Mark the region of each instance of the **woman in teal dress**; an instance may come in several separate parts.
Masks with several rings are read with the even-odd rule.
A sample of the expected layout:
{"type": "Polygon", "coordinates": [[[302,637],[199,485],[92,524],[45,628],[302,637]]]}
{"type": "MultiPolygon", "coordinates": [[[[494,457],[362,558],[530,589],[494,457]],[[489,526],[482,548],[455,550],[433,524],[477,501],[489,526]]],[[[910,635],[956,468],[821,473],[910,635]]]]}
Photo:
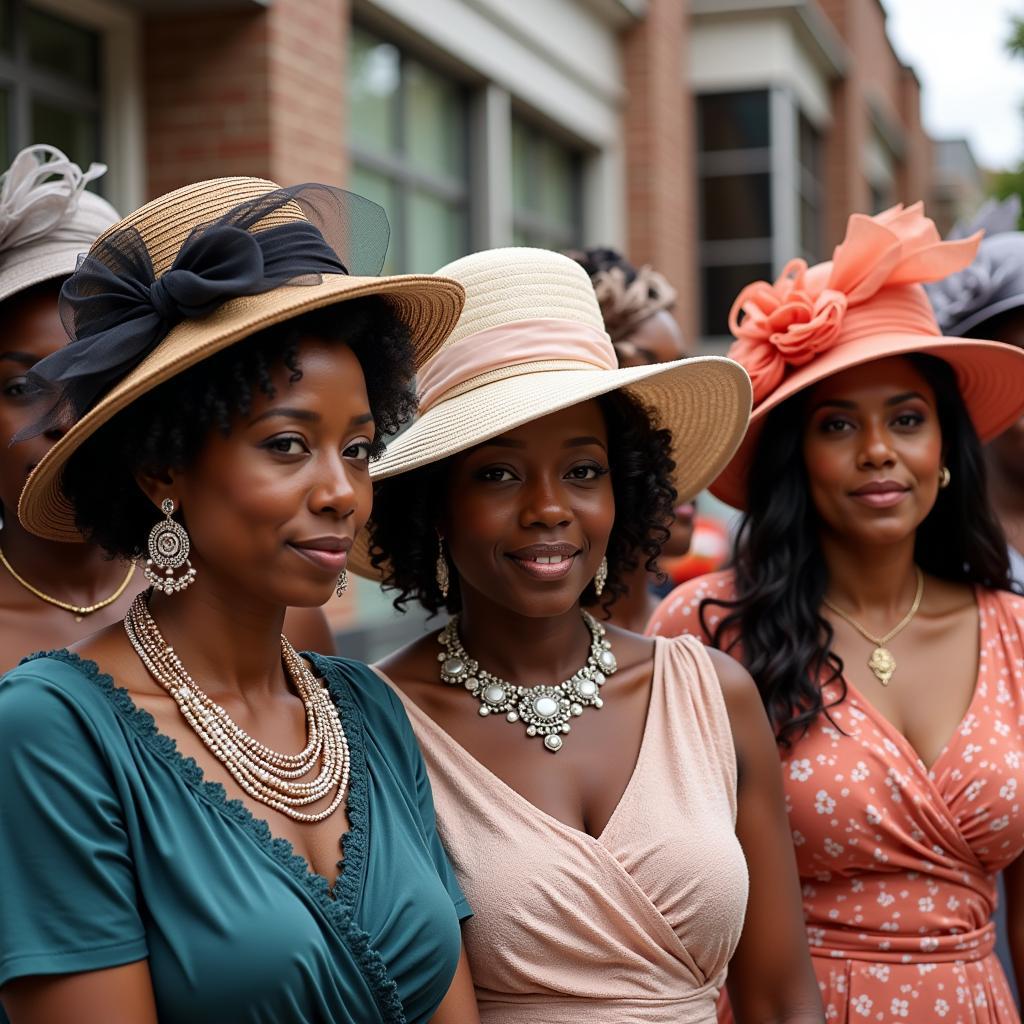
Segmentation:
{"type": "Polygon", "coordinates": [[[462,310],[462,288],[442,278],[374,277],[387,242],[380,208],[321,185],[284,189],[257,179],[222,179],[189,187],[152,202],[101,236],[62,293],[62,313],[73,342],[36,366],[37,429],[63,434],[28,480],[18,510],[25,528],[55,540],[89,539],[114,555],[140,559],[153,587],[134,602],[125,620],[68,649],[33,655],[0,682],[0,1000],[11,1024],[223,1024],[399,1024],[473,1024],[478,1018],[458,925],[470,913],[436,836],[432,797],[421,757],[400,703],[373,671],[352,661],[296,654],[280,633],[286,606],[314,607],[346,586],[346,554],[370,510],[369,460],[413,410],[408,385],[417,365],[442,343],[462,310]]]}

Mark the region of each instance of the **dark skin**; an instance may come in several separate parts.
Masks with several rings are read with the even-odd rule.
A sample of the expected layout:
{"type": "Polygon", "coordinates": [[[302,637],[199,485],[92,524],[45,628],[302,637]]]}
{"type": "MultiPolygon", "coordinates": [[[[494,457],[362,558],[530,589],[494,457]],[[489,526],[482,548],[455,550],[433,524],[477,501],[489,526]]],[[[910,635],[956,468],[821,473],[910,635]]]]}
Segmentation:
{"type": "MultiPolygon", "coordinates": [[[[189,526],[196,581],[186,592],[152,596],[150,609],[165,639],[177,650],[190,674],[242,729],[277,751],[300,751],[307,740],[304,706],[284,675],[279,640],[287,607],[317,607],[330,598],[339,569],[304,555],[326,537],[349,543],[368,518],[372,502],[368,457],[375,430],[360,364],[348,347],[306,337],[297,350],[304,376],[292,384],[283,365],[272,375],[277,397],[260,396],[226,438],[215,430],[189,470],[138,481],[156,508],[168,497],[182,508],[189,526]]],[[[300,823],[249,797],[187,724],[170,695],[147,674],[121,626],[115,624],[72,648],[110,673],[155,720],[159,730],[173,738],[183,756],[195,758],[207,780],[222,783],[229,798],[240,798],[256,817],[266,820],[274,835],[288,840],[314,871],[334,884],[340,873],[341,837],[350,828],[344,805],[321,823],[300,823]]],[[[4,986],[2,1000],[13,1024],[42,1024],[69,1019],[81,1024],[156,1024],[157,1016],[147,960],[107,970],[21,979],[4,986]]],[[[478,1019],[469,967],[463,957],[449,992],[433,1019],[436,1024],[474,1024],[478,1019]]],[[[330,802],[330,795],[306,809],[314,813],[330,802]]]]}
{"type": "MultiPolygon", "coordinates": [[[[829,598],[874,635],[884,635],[908,612],[915,593],[914,543],[916,531],[936,501],[944,448],[932,388],[906,359],[892,358],[857,367],[823,381],[810,392],[803,448],[812,499],[822,522],[821,543],[829,574],[829,598]],[[868,482],[892,481],[899,497],[885,507],[874,506],[855,494],[868,482]]],[[[926,767],[932,765],[958,727],[972,699],[978,676],[979,642],[978,608],[971,587],[926,576],[924,596],[918,614],[888,645],[898,663],[892,684],[883,688],[867,666],[872,647],[852,626],[826,608],[821,611],[835,628],[835,650],[844,662],[846,679],[910,742],[926,767]]],[[[1024,858],[1020,858],[1005,872],[1012,953],[1018,985],[1024,982],[1024,858]]]]}
{"type": "MultiPolygon", "coordinates": [[[[57,305],[61,281],[13,296],[1,306],[6,338],[0,345],[0,496],[5,525],[0,533],[0,548],[17,573],[42,592],[76,606],[90,606],[114,593],[127,574],[128,566],[120,560],[109,560],[97,546],[47,541],[23,529],[16,515],[18,498],[29,473],[61,435],[58,430],[8,446],[6,440],[35,421],[45,408],[25,397],[25,376],[35,363],[68,343],[57,305]]],[[[30,652],[67,647],[95,631],[123,619],[134,596],[146,583],[139,570],[120,599],[107,607],[82,618],[38,599],[0,566],[0,673],[9,670],[30,652]]],[[[317,608],[292,609],[285,629],[297,648],[333,653],[333,641],[323,613],[317,608]]]]}
{"type": "MultiPolygon", "coordinates": [[[[458,576],[463,605],[461,632],[466,647],[490,671],[503,678],[528,685],[568,678],[587,658],[590,637],[580,617],[580,598],[604,554],[616,515],[607,455],[607,432],[598,403],[590,401],[541,419],[453,458],[448,479],[448,512],[439,526],[458,576]],[[536,545],[566,544],[578,552],[561,578],[538,578],[538,569],[520,562],[537,558],[536,545]]],[[[573,719],[571,736],[558,755],[558,772],[551,772],[551,754],[500,719],[480,717],[462,692],[439,683],[435,633],[419,640],[382,662],[381,670],[478,761],[540,810],[579,831],[599,838],[620,800],[633,773],[645,727],[652,685],[654,641],[612,625],[607,632],[620,667],[603,688],[606,711],[573,719]]],[[[795,864],[784,808],[775,744],[756,690],[748,674],[728,656],[710,651],[728,708],[739,765],[737,836],[749,856],[750,900],[742,940],[730,967],[730,987],[739,1022],[820,1022],[824,1019],[806,945],[795,864]]]]}
{"type": "MultiPolygon", "coordinates": [[[[640,323],[628,336],[616,342],[615,347],[619,365],[625,367],[667,362],[689,357],[695,354],[695,345],[685,337],[672,314],[664,309],[640,323]]],[[[611,621],[629,631],[642,633],[660,600],[650,589],[651,576],[643,562],[627,578],[628,591],[616,601],[611,610],[611,621]]],[[[669,558],[678,558],[689,552],[694,526],[694,505],[689,502],[681,503],[675,510],[675,517],[668,526],[670,536],[662,548],[662,556],[669,558]]]]}

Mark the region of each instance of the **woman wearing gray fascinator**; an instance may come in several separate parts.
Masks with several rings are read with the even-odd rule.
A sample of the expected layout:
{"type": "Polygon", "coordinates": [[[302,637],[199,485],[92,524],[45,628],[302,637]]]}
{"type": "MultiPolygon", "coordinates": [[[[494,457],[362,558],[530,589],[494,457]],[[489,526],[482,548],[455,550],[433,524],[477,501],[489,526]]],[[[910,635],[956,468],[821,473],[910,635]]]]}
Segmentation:
{"type": "MultiPolygon", "coordinates": [[[[1002,341],[1024,348],[1024,232],[1017,230],[1021,212],[1021,199],[1015,195],[1004,201],[989,201],[970,224],[955,226],[950,237],[964,237],[980,229],[985,231],[977,257],[966,269],[928,287],[928,291],[939,325],[947,335],[1002,341]]],[[[1023,418],[987,446],[986,459],[991,500],[1008,540],[1012,577],[1024,588],[1024,422],[1023,418]]]]}

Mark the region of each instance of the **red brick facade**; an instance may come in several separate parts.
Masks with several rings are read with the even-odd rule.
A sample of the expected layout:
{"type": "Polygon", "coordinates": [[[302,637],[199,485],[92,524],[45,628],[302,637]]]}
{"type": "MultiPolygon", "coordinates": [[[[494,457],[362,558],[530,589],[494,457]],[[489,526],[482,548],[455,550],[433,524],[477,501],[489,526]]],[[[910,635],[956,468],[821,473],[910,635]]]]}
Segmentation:
{"type": "Polygon", "coordinates": [[[348,17],[347,0],[277,0],[267,8],[225,13],[188,13],[148,17],[144,29],[147,192],[151,197],[202,178],[234,174],[258,174],[287,185],[313,179],[339,183],[344,177],[344,80],[348,17]]]}
{"type": "Polygon", "coordinates": [[[675,314],[685,334],[693,337],[698,330],[696,245],[697,241],[694,121],[694,100],[687,83],[686,64],[688,20],[683,0],[651,0],[646,18],[626,34],[623,46],[625,80],[628,96],[623,119],[626,146],[628,253],[634,262],[652,264],[680,290],[675,314]]]}
{"type": "Polygon", "coordinates": [[[887,134],[895,141],[893,202],[912,202],[929,197],[931,170],[930,142],[920,121],[920,85],[913,71],[901,64],[886,34],[885,12],[879,0],[817,0],[849,49],[850,59],[844,78],[833,85],[834,124],[826,139],[826,240],[829,248],[841,239],[850,212],[871,212],[872,200],[870,183],[864,171],[864,155],[875,133],[887,134]]]}

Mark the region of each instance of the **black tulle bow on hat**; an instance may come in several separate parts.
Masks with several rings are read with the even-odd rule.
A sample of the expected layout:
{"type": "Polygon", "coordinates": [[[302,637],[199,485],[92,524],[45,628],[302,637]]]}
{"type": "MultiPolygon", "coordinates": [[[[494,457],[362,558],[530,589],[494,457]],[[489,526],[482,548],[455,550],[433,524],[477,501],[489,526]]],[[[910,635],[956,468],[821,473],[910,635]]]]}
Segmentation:
{"type": "Polygon", "coordinates": [[[50,410],[32,426],[15,436],[14,441],[73,423],[152,352],[178,323],[208,316],[229,300],[265,293],[281,286],[319,284],[323,274],[349,274],[349,269],[338,254],[342,247],[361,249],[359,273],[376,275],[382,266],[389,233],[386,215],[379,206],[351,193],[321,185],[305,185],[272,191],[239,205],[212,222],[192,228],[167,271],[157,277],[146,241],[134,225],[115,228],[95,245],[61,289],[60,312],[71,343],[36,364],[28,377],[31,390],[53,399],[50,410]],[[292,203],[295,217],[262,229],[250,228],[292,203]]]}

